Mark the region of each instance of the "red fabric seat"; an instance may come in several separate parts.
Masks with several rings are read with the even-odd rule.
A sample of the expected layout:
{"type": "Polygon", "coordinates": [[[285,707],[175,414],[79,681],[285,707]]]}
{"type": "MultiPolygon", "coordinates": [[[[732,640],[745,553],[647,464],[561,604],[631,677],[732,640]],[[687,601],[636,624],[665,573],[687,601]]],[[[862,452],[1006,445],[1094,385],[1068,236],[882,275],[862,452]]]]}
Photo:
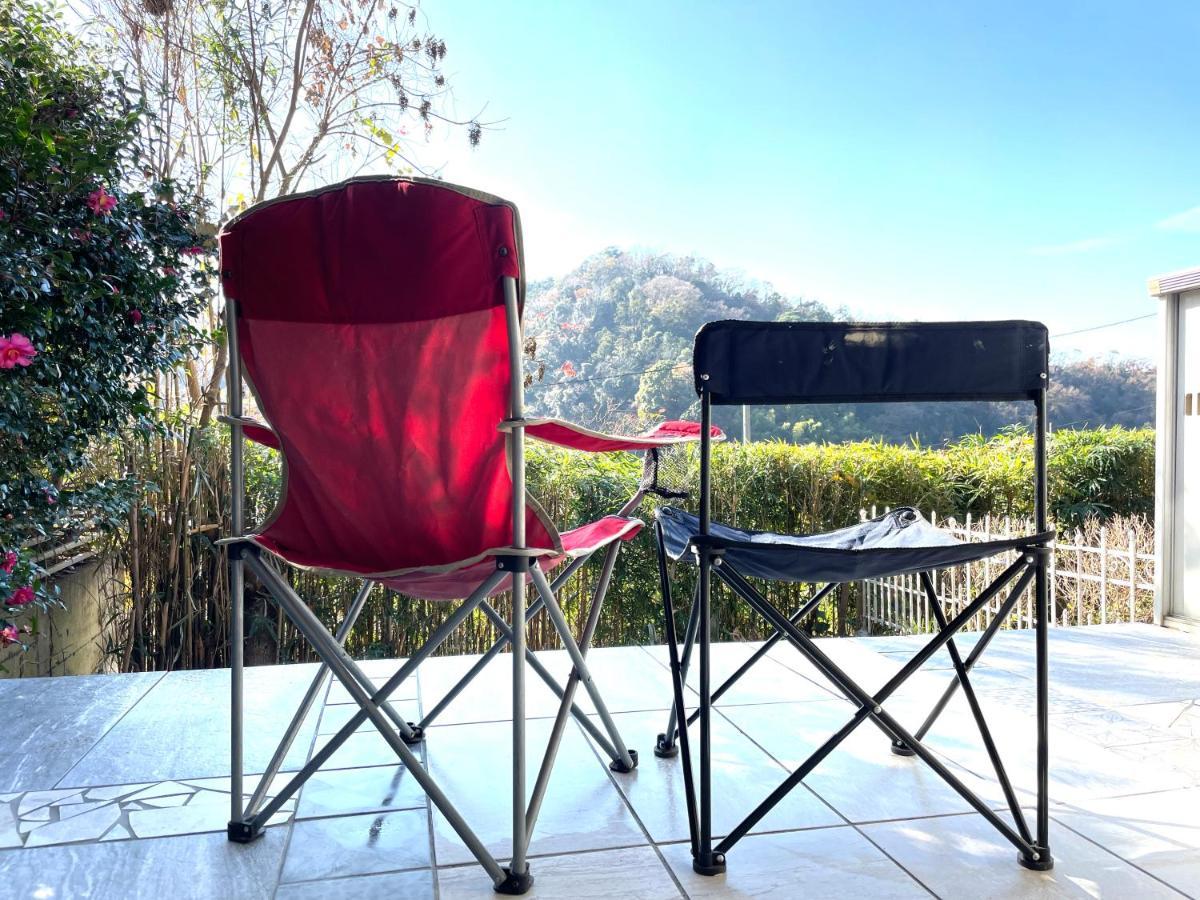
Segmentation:
{"type": "MultiPolygon", "coordinates": [[[[452,600],[464,597],[477,587],[496,567],[490,558],[448,571],[427,570],[410,572],[403,575],[381,580],[385,585],[410,596],[432,600],[452,600]]],[[[634,538],[645,524],[637,518],[610,515],[591,523],[561,533],[563,553],[559,555],[538,557],[537,563],[543,571],[548,572],[567,560],[593,552],[616,540],[628,541],[634,538]]],[[[491,592],[493,596],[508,590],[508,585],[503,583],[491,592]]]]}

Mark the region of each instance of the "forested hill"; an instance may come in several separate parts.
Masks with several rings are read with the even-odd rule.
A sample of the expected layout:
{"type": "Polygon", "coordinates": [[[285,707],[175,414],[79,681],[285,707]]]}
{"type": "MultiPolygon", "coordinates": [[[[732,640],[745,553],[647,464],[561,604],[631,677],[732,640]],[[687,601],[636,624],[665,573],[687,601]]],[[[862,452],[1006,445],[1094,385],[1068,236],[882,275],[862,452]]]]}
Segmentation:
{"type": "MultiPolygon", "coordinates": [[[[561,278],[532,283],[528,286],[525,319],[532,359],[528,362],[530,412],[561,417],[592,426],[631,427],[633,418],[645,421],[696,414],[690,367],[692,339],[702,323],[716,319],[819,320],[851,318],[852,311],[829,308],[817,302],[785,297],[763,284],[720,270],[702,259],[608,250],[586,259],[576,270],[561,278]]],[[[877,438],[902,442],[915,438],[927,444],[980,432],[990,435],[1015,422],[1025,421],[1025,413],[1011,404],[887,404],[787,407],[754,410],[751,429],[755,439],[780,438],[800,442],[877,438]]],[[[1141,361],[1087,361],[1052,366],[1050,414],[1052,427],[1137,426],[1153,423],[1154,371],[1141,361]]],[[[741,434],[740,410],[718,410],[718,422],[735,435],[741,434]]]]}

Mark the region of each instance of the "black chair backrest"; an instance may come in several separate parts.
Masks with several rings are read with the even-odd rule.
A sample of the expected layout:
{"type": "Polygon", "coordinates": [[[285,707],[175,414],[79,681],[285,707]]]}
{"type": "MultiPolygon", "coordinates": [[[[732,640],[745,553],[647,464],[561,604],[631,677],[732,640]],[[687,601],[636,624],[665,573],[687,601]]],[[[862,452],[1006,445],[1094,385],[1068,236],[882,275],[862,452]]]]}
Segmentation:
{"type": "Polygon", "coordinates": [[[907,323],[776,322],[720,321],[703,325],[694,342],[694,371],[696,391],[718,405],[908,401],[1036,400],[1047,385],[1049,344],[1046,326],[1030,321],[907,323]]]}

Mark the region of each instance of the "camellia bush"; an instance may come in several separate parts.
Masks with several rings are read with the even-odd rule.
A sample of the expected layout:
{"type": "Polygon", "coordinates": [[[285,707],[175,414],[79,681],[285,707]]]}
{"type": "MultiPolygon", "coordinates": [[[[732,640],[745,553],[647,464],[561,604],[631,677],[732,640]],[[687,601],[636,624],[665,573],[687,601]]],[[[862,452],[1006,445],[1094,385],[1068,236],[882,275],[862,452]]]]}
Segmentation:
{"type": "Polygon", "coordinates": [[[148,183],[139,160],[139,126],[144,122],[138,96],[65,29],[48,7],[0,0],[0,645],[15,643],[37,620],[18,625],[20,614],[55,602],[25,548],[33,539],[85,528],[102,530],[126,519],[135,479],[113,467],[111,445],[124,428],[155,427],[151,393],[157,377],[172,370],[204,337],[191,322],[209,300],[212,251],[205,238],[201,209],[173,183],[148,183]],[[96,455],[95,449],[107,442],[109,453],[96,455]]]}

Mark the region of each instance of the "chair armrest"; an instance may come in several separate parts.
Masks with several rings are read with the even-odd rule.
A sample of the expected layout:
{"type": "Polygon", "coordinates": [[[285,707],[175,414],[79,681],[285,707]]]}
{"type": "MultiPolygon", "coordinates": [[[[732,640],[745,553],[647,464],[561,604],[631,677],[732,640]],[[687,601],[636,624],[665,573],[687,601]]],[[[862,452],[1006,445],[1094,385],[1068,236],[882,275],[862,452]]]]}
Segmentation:
{"type": "MultiPolygon", "coordinates": [[[[661,423],[651,430],[635,436],[614,435],[596,431],[563,420],[553,419],[528,419],[524,421],[526,434],[535,439],[572,449],[590,452],[640,451],[699,441],[701,433],[699,424],[685,421],[669,421],[661,423]]],[[[713,425],[709,431],[714,440],[725,440],[725,434],[713,425]]],[[[500,424],[501,431],[510,431],[514,423],[507,421],[500,424]]]]}
{"type": "Polygon", "coordinates": [[[269,426],[248,417],[233,417],[225,415],[219,415],[218,421],[231,425],[237,424],[241,426],[245,437],[259,444],[276,449],[280,449],[280,443],[277,435],[269,426]]]}

